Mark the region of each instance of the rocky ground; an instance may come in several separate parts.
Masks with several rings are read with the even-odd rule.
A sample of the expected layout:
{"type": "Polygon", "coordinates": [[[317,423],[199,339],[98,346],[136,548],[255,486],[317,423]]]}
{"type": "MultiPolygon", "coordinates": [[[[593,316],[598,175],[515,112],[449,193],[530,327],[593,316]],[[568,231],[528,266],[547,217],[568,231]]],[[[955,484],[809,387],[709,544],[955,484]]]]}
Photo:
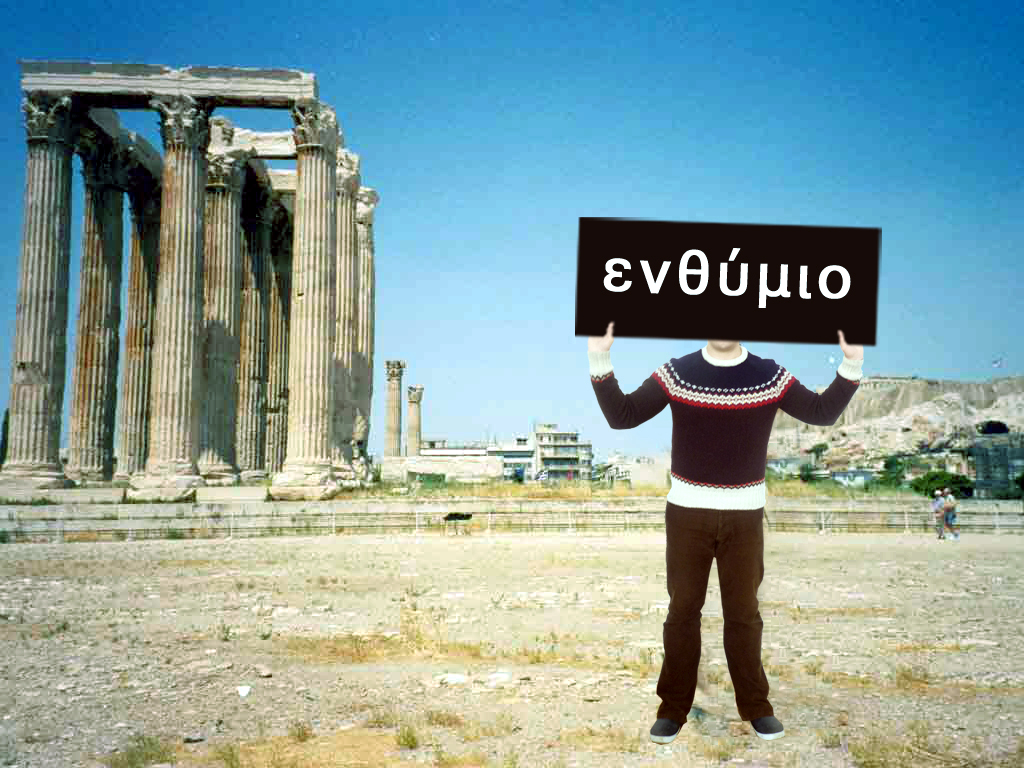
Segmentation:
{"type": "Polygon", "coordinates": [[[929,536],[766,533],[766,575],[760,594],[764,624],[763,656],[775,711],[787,730],[782,740],[762,741],[738,718],[724,657],[717,573],[713,567],[703,617],[703,680],[689,721],[672,745],[656,746],[647,738],[659,701],[655,692],[667,600],[663,532],[607,535],[375,535],[0,546],[0,766],[104,766],[144,736],[167,743],[178,766],[406,765],[567,766],[703,765],[828,766],[904,765],[869,760],[899,751],[916,765],[1008,766],[1024,735],[1024,537],[987,535],[942,543],[929,536]]]}

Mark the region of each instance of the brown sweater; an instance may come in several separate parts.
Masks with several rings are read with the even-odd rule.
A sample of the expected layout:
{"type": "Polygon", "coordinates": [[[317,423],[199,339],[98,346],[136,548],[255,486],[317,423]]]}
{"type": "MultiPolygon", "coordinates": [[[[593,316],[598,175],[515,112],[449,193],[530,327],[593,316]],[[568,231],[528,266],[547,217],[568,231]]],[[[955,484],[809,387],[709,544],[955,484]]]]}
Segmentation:
{"type": "Polygon", "coordinates": [[[601,409],[612,429],[629,429],[648,421],[671,404],[672,418],[671,488],[666,500],[681,507],[747,510],[765,507],[765,477],[768,441],[778,409],[805,423],[823,426],[834,425],[860,385],[862,360],[844,358],[831,385],[820,395],[810,390],[774,360],[757,357],[741,346],[741,356],[731,360],[719,360],[710,356],[705,348],[663,364],[633,392],[624,395],[612,371],[610,352],[589,352],[591,381],[601,409]]]}

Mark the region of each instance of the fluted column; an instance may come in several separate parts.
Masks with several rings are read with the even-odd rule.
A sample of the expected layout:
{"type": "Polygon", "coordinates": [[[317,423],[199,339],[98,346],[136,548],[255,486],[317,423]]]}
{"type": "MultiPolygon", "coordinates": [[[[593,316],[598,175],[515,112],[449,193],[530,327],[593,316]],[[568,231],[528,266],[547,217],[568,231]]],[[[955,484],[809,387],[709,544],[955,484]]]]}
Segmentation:
{"type": "Polygon", "coordinates": [[[83,126],[79,131],[77,150],[81,157],[85,190],[79,298],[70,419],[68,477],[79,484],[110,481],[113,473],[113,446],[118,364],[123,247],[123,192],[116,184],[116,146],[103,132],[93,126],[83,126]]]}
{"type": "Polygon", "coordinates": [[[332,440],[332,462],[337,476],[344,480],[355,481],[356,473],[352,463],[352,433],[354,409],[352,403],[354,387],[353,369],[356,257],[358,238],[356,230],[356,197],[359,186],[359,156],[344,149],[339,149],[338,156],[337,265],[337,327],[334,358],[334,377],[335,399],[332,440]]]}
{"type": "Polygon", "coordinates": [[[240,296],[242,279],[241,234],[241,196],[248,154],[243,152],[207,154],[208,166],[205,201],[203,286],[204,290],[204,321],[202,347],[203,393],[200,398],[200,441],[198,469],[208,484],[231,484],[237,481],[238,469],[235,440],[240,346],[240,296]]]}
{"type": "Polygon", "coordinates": [[[152,364],[153,324],[156,296],[161,198],[159,186],[137,188],[129,194],[132,226],[128,292],[126,299],[125,350],[119,408],[119,428],[117,470],[114,477],[115,481],[126,482],[132,475],[143,472],[148,452],[150,375],[152,364]]]}
{"type": "Polygon", "coordinates": [[[286,453],[288,413],[288,357],[291,274],[292,227],[289,215],[283,206],[277,206],[271,237],[272,267],[268,298],[268,362],[267,389],[266,470],[272,475],[282,471],[286,453]]]}
{"type": "Polygon", "coordinates": [[[243,481],[250,482],[264,479],[267,474],[265,458],[268,346],[267,342],[268,320],[268,295],[270,287],[270,237],[272,209],[269,197],[263,194],[253,180],[246,190],[247,201],[243,215],[241,356],[239,362],[238,421],[236,438],[238,449],[238,462],[243,481]]]}
{"type": "Polygon", "coordinates": [[[395,457],[402,456],[401,443],[401,409],[402,403],[401,386],[402,372],[406,366],[405,361],[395,360],[385,361],[387,381],[387,446],[385,455],[395,457]]]}
{"type": "Polygon", "coordinates": [[[174,485],[179,487],[204,484],[197,468],[199,438],[199,397],[203,395],[201,384],[200,345],[203,322],[203,267],[205,190],[207,173],[206,151],[209,139],[209,106],[189,97],[174,97],[150,102],[161,114],[161,133],[165,154],[163,167],[158,286],[158,295],[154,322],[153,371],[151,383],[149,455],[145,475],[132,478],[133,486],[174,485]]]}
{"type": "Polygon", "coordinates": [[[356,310],[355,331],[356,343],[353,366],[355,384],[353,427],[353,462],[358,472],[365,478],[369,478],[370,470],[367,453],[373,386],[375,277],[373,226],[374,211],[380,196],[369,187],[360,187],[357,197],[357,229],[356,310]]]}
{"type": "Polygon", "coordinates": [[[8,450],[2,473],[3,480],[26,481],[40,487],[61,487],[69,484],[59,458],[65,373],[69,267],[72,150],[71,97],[52,98],[45,94],[31,94],[23,102],[27,134],[27,150],[22,241],[13,351],[8,450]]]}
{"type": "Polygon", "coordinates": [[[336,162],[340,136],[334,111],[319,101],[297,103],[293,111],[295,126],[293,131],[297,154],[291,313],[290,323],[288,431],[286,459],[282,471],[273,479],[277,485],[328,485],[333,481],[330,444],[333,397],[331,376],[336,326],[336,162]]]}
{"type": "Polygon", "coordinates": [[[406,448],[408,457],[419,455],[421,442],[421,406],[424,389],[422,385],[408,387],[408,419],[406,448]]]}

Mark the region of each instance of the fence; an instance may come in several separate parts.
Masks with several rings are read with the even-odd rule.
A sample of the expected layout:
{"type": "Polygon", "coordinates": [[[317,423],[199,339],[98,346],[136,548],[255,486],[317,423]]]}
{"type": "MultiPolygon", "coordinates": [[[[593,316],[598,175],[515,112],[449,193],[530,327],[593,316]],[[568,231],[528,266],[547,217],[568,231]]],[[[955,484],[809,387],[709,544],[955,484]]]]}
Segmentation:
{"type": "MultiPolygon", "coordinates": [[[[664,499],[631,498],[585,502],[466,499],[436,501],[384,500],[359,501],[202,503],[194,504],[108,504],[0,505],[0,542],[76,541],[200,537],[230,537],[372,533],[446,533],[444,517],[451,512],[473,514],[462,527],[465,532],[609,532],[664,529],[664,499]]],[[[874,532],[926,533],[935,531],[929,502],[898,499],[768,499],[766,528],[771,531],[874,532]]],[[[958,523],[961,533],[1024,533],[1024,515],[1019,501],[965,500],[960,505],[958,523]]]]}

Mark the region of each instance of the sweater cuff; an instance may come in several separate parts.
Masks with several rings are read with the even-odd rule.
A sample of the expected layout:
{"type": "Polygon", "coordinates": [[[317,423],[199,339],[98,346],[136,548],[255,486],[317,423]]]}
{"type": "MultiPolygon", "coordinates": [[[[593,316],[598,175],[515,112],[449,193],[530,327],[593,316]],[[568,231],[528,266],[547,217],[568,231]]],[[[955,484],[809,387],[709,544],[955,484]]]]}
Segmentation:
{"type": "Polygon", "coordinates": [[[610,351],[600,352],[588,351],[589,367],[591,377],[603,377],[612,371],[613,367],[610,358],[610,351]]]}
{"type": "Polygon", "coordinates": [[[843,362],[839,367],[837,373],[841,376],[849,380],[859,382],[862,377],[862,369],[863,359],[852,360],[844,355],[843,362]]]}

